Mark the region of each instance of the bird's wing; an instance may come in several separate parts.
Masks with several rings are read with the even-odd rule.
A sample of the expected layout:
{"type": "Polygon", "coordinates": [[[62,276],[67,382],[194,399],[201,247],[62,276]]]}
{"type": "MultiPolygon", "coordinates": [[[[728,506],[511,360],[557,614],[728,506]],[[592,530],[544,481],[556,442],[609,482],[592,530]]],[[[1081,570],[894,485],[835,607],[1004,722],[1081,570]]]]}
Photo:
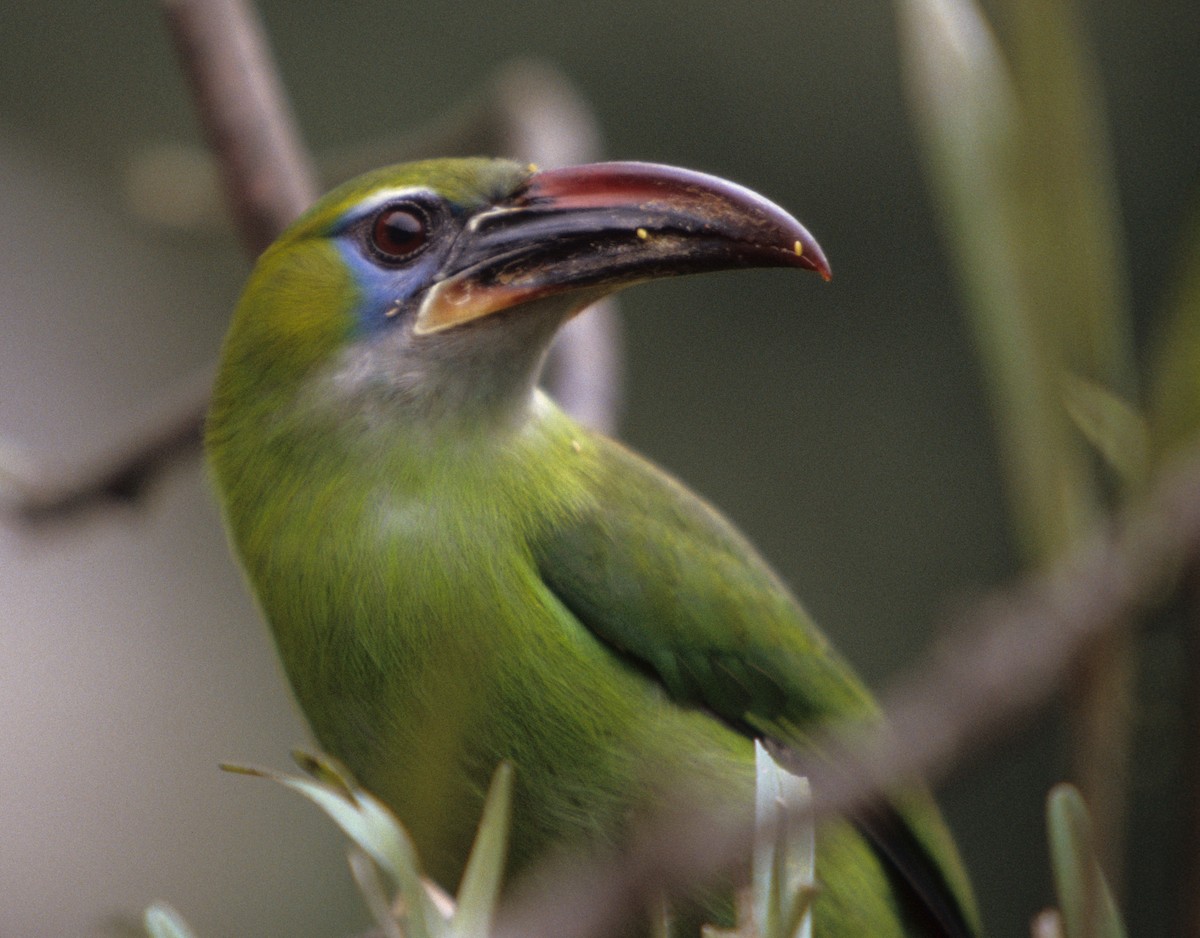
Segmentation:
{"type": "MultiPolygon", "coordinates": [[[[839,721],[876,717],[877,710],[869,694],[757,552],[722,516],[676,481],[615,443],[593,438],[597,451],[591,483],[593,504],[543,535],[532,545],[542,580],[569,611],[613,650],[655,678],[675,700],[707,709],[746,736],[771,738],[785,745],[803,745],[817,728],[839,721]]],[[[928,796],[917,789],[855,821],[916,908],[914,914],[935,924],[929,934],[974,935],[969,889],[959,874],[954,848],[928,796]]]]}
{"type": "Polygon", "coordinates": [[[809,731],[824,720],[872,716],[876,711],[869,695],[752,546],[721,515],[668,475],[612,441],[595,439],[599,451],[590,481],[593,503],[540,538],[533,546],[542,579],[577,618],[610,646],[652,672],[675,700],[702,706],[749,735],[777,735],[794,744],[781,721],[809,731]]]}

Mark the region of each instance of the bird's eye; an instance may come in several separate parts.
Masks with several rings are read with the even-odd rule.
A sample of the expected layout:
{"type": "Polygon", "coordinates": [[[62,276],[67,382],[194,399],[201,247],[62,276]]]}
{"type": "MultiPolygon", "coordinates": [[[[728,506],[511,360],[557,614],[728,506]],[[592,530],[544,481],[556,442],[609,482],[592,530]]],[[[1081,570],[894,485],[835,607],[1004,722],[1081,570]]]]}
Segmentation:
{"type": "Polygon", "coordinates": [[[422,211],[410,206],[391,206],[382,210],[374,220],[370,233],[370,246],[383,261],[394,263],[404,261],[419,251],[426,244],[429,233],[429,220],[422,211]]]}

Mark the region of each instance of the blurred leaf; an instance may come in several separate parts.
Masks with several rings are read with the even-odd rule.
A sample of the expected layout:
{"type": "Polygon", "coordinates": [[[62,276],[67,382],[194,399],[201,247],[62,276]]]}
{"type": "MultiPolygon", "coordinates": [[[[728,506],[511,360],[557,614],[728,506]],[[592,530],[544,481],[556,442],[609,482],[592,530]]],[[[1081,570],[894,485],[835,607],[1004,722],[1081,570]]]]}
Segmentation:
{"type": "Polygon", "coordinates": [[[1096,382],[1073,375],[1067,375],[1064,384],[1064,402],[1068,413],[1079,430],[1127,485],[1135,488],[1141,485],[1146,477],[1149,445],[1147,425],[1142,416],[1126,401],[1096,382]]]}
{"type": "MultiPolygon", "coordinates": [[[[651,911],[649,929],[650,938],[672,938],[672,932],[673,918],[670,903],[661,895],[651,911]]],[[[703,934],[704,938],[709,938],[709,930],[705,930],[703,934]]],[[[715,933],[720,938],[720,933],[715,933]]]]}
{"type": "Polygon", "coordinates": [[[1200,204],[1193,212],[1173,289],[1163,321],[1165,325],[1157,340],[1150,371],[1151,390],[1151,425],[1155,455],[1161,457],[1195,442],[1200,434],[1200,204]]]}
{"type": "Polygon", "coordinates": [[[1047,800],[1047,822],[1052,868],[1065,938],[1125,938],[1125,929],[1097,859],[1090,817],[1079,790],[1068,784],[1059,784],[1052,789],[1047,800]]]}
{"type": "Polygon", "coordinates": [[[1073,444],[1060,400],[1061,360],[1038,308],[1027,265],[1028,222],[1022,176],[1023,121],[1010,73],[988,24],[971,0],[896,0],[908,102],[925,151],[925,162],[967,296],[971,322],[997,420],[1015,530],[1027,557],[1040,561],[1056,555],[1072,541],[1087,516],[1091,486],[1081,448],[1073,444]]]}
{"type": "MultiPolygon", "coordinates": [[[[1076,417],[1109,457],[1126,458],[1135,477],[1144,447],[1122,448],[1135,434],[1110,403],[1133,397],[1124,254],[1098,85],[1069,0],[1001,0],[992,6],[1006,27],[1009,55],[1005,57],[975,0],[896,0],[909,105],[924,147],[926,167],[959,270],[997,423],[1014,530],[1026,562],[1041,567],[1059,558],[1095,526],[1112,485],[1070,424],[1062,389],[1072,373],[1102,388],[1109,401],[1102,405],[1098,395],[1075,395],[1076,417]]],[[[1089,649],[1068,699],[1079,727],[1072,744],[1072,761],[1095,806],[1102,841],[1113,862],[1120,854],[1129,757],[1133,654],[1128,633],[1116,633],[1089,649]]]]}
{"type": "MultiPolygon", "coordinates": [[[[1000,25],[1021,120],[1011,173],[1012,196],[1019,209],[1018,251],[1035,328],[1053,359],[1059,385],[1075,374],[1105,390],[1112,400],[1137,401],[1127,282],[1129,259],[1124,243],[1113,163],[1098,68],[1088,46],[1078,0],[1002,0],[993,6],[1000,25]]],[[[1078,667],[1068,698],[1075,730],[1071,754],[1072,769],[1087,793],[1096,819],[1097,845],[1114,876],[1119,877],[1130,771],[1135,650],[1129,629],[1094,644],[1078,667]]],[[[1059,518],[1047,527],[1062,530],[1066,539],[1031,558],[1038,562],[1053,559],[1095,522],[1111,498],[1129,495],[1127,482],[1138,478],[1146,446],[1101,448],[1110,463],[1098,464],[1072,438],[1062,444],[1058,456],[1064,458],[1059,518]],[[1130,456],[1129,474],[1109,475],[1115,457],[1130,456]]]]}
{"type": "Polygon", "coordinates": [[[799,818],[795,809],[811,803],[811,792],[807,779],[791,774],[778,765],[763,746],[756,741],[756,835],[752,869],[753,919],[762,938],[808,938],[811,934],[811,901],[815,892],[815,829],[812,820],[801,812],[799,818]]]}
{"type": "Polygon", "coordinates": [[[355,882],[384,938],[406,938],[394,913],[380,877],[379,867],[364,851],[352,847],[348,852],[348,860],[355,882]]]}
{"type": "Polygon", "coordinates": [[[144,924],[146,932],[151,938],[194,938],[194,935],[177,911],[164,902],[156,902],[147,909],[144,915],[144,924]]]}
{"type": "Polygon", "coordinates": [[[1034,918],[1031,928],[1032,938],[1066,938],[1063,929],[1061,917],[1056,909],[1045,909],[1034,918]]]}
{"type": "Polygon", "coordinates": [[[1132,400],[1135,391],[1127,283],[1128,266],[1101,86],[1074,0],[1006,0],[996,6],[1022,120],[1017,175],[1022,202],[1022,248],[1035,308],[1055,342],[1063,367],[1132,400]]]}

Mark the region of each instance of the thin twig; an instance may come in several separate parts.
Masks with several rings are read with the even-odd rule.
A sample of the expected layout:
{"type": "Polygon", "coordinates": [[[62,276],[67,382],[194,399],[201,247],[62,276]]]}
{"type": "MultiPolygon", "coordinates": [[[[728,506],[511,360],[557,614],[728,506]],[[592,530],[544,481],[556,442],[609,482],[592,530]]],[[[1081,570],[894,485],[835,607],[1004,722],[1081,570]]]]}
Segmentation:
{"type": "MultiPolygon", "coordinates": [[[[1047,701],[1090,647],[1161,598],[1176,585],[1186,563],[1200,556],[1200,453],[1161,477],[1151,496],[1109,528],[1095,535],[1047,573],[1033,575],[982,603],[940,631],[948,638],[884,696],[887,727],[849,727],[816,741],[809,752],[777,751],[776,756],[787,768],[810,778],[815,799],[811,811],[818,818],[866,806],[882,792],[916,776],[935,780],[992,741],[1010,733],[1035,709],[1047,701]]],[[[509,938],[550,935],[577,938],[600,935],[655,894],[687,884],[694,888],[736,867],[748,851],[753,832],[724,818],[690,809],[658,824],[648,825],[631,848],[611,862],[575,863],[563,871],[548,869],[533,878],[538,887],[518,895],[505,912],[498,935],[509,938]]]]}

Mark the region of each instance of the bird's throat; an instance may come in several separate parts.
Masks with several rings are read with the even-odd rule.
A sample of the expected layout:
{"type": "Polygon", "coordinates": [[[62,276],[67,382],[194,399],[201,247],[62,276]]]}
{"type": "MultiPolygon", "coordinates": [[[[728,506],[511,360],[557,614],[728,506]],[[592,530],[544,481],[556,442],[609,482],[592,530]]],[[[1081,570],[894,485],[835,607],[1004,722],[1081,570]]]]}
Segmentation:
{"type": "Polygon", "coordinates": [[[534,414],[537,403],[536,389],[550,347],[560,326],[594,298],[580,291],[504,310],[440,333],[420,335],[403,328],[389,334],[367,336],[350,346],[319,382],[325,386],[314,398],[331,402],[341,411],[340,416],[386,427],[393,433],[412,433],[444,444],[461,435],[500,435],[520,429],[534,414]]]}

